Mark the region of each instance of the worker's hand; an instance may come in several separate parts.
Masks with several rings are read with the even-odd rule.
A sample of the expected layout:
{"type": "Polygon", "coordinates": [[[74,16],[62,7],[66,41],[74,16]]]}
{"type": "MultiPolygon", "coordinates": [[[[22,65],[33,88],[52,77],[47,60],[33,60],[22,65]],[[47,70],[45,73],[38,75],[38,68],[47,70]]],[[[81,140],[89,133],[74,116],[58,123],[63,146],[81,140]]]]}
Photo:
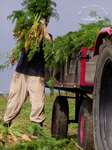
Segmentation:
{"type": "Polygon", "coordinates": [[[45,18],[41,18],[40,21],[43,25],[45,28],[45,18]]]}

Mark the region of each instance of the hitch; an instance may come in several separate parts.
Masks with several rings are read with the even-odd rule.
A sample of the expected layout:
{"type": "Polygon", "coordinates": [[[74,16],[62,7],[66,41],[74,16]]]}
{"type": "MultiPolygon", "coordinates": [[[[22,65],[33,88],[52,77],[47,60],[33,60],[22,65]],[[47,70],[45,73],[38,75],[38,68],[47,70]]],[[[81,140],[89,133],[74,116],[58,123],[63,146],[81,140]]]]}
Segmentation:
{"type": "Polygon", "coordinates": [[[87,63],[89,60],[90,58],[91,60],[91,55],[90,57],[88,53],[86,56],[82,56],[82,50],[80,50],[76,57],[79,57],[81,59],[86,59],[87,63]]]}
{"type": "Polygon", "coordinates": [[[90,58],[91,60],[91,55],[90,57],[88,53],[86,56],[79,56],[80,59],[86,59],[87,63],[89,60],[90,58]]]}

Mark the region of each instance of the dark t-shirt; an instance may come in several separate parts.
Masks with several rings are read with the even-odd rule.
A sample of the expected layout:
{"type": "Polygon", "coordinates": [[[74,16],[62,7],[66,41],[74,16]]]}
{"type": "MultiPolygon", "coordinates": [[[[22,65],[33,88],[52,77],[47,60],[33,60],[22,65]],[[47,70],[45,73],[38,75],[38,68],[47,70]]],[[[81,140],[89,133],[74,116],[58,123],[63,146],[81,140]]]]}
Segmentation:
{"type": "MultiPolygon", "coordinates": [[[[17,72],[29,75],[40,76],[40,77],[44,77],[44,71],[45,65],[44,56],[44,52],[42,48],[42,46],[41,44],[40,51],[35,53],[35,54],[31,60],[32,61],[28,61],[27,55],[24,51],[24,53],[21,53],[21,56],[17,65],[16,70],[17,72]]],[[[51,38],[52,40],[52,35],[50,34],[49,34],[51,38]]]]}

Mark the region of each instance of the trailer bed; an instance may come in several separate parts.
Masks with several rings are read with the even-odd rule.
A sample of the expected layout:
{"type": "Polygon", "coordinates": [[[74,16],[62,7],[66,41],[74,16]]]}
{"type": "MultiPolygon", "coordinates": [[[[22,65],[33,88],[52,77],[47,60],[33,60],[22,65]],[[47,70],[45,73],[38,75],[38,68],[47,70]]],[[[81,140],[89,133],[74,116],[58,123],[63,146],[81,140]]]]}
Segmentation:
{"type": "Polygon", "coordinates": [[[96,67],[97,60],[99,56],[100,55],[97,55],[93,56],[93,49],[89,50],[85,47],[82,47],[80,51],[81,52],[73,52],[69,59],[67,63],[61,63],[57,71],[53,68],[49,73],[49,71],[46,67],[45,72],[45,86],[48,87],[47,82],[52,75],[54,70],[56,73],[56,78],[54,78],[54,88],[57,89],[74,92],[83,91],[87,93],[92,93],[94,84],[94,78],[96,67]]]}

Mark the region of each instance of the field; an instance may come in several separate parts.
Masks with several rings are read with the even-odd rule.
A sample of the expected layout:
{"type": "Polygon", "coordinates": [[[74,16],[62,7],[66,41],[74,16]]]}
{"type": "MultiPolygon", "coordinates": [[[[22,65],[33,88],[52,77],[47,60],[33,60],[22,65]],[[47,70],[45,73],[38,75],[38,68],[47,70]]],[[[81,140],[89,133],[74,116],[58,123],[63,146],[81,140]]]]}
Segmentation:
{"type": "MultiPolygon", "coordinates": [[[[44,129],[42,131],[38,131],[41,132],[41,133],[38,139],[33,139],[30,141],[25,141],[21,139],[17,138],[19,139],[15,142],[9,142],[6,137],[7,136],[3,136],[3,139],[0,139],[1,149],[6,150],[31,150],[29,149],[34,150],[56,150],[54,149],[61,150],[78,150],[77,136],[78,134],[77,127],[78,129],[78,124],[72,123],[68,125],[68,130],[67,139],[65,139],[57,141],[53,138],[51,138],[51,125],[52,113],[53,103],[58,93],[56,93],[52,96],[46,94],[45,99],[45,113],[46,119],[43,125],[44,129]]],[[[16,128],[15,126],[16,131],[20,128],[18,124],[19,123],[22,124],[21,130],[25,131],[26,124],[27,124],[27,128],[29,123],[31,129],[31,126],[29,118],[31,110],[31,105],[29,101],[29,99],[27,99],[22,108],[19,115],[12,121],[12,129],[9,130],[13,133],[14,131],[14,127],[13,127],[16,123],[16,128]],[[24,123],[25,125],[23,125],[24,123]],[[18,125],[18,128],[17,126],[18,125]]],[[[1,125],[3,121],[3,117],[5,113],[7,102],[7,97],[3,96],[0,96],[0,113],[1,125]]],[[[73,120],[75,116],[75,100],[73,99],[68,99],[69,107],[69,119],[73,120]]],[[[4,134],[4,135],[8,135],[6,131],[4,132],[0,129],[4,134]]],[[[74,94],[70,93],[67,94],[70,96],[74,96],[74,94]]],[[[65,94],[66,93],[61,93],[61,95],[65,94]]],[[[32,134],[32,132],[30,133],[29,131],[29,134],[32,134]]]]}

